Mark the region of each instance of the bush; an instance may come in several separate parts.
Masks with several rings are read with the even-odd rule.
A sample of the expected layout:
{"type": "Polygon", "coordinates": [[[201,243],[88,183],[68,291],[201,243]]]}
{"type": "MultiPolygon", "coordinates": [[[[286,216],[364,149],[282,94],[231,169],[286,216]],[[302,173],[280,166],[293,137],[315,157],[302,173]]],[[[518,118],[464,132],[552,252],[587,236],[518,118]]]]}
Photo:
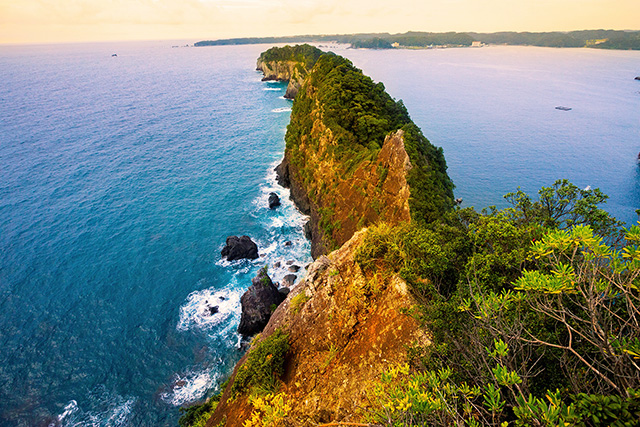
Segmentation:
{"type": "Polygon", "coordinates": [[[183,414],[178,421],[179,427],[204,427],[216,408],[220,398],[220,394],[214,396],[204,403],[194,405],[184,408],[180,408],[180,412],[183,414]]]}
{"type": "Polygon", "coordinates": [[[310,297],[307,296],[305,292],[301,292],[292,298],[290,302],[291,311],[295,314],[299,313],[299,312],[302,308],[306,302],[310,300],[310,297]]]}
{"type": "Polygon", "coordinates": [[[252,348],[244,364],[239,368],[232,386],[231,391],[233,395],[243,393],[251,388],[255,388],[264,391],[271,392],[276,390],[279,377],[283,374],[284,370],[285,356],[289,349],[288,334],[279,329],[271,335],[252,348]]]}

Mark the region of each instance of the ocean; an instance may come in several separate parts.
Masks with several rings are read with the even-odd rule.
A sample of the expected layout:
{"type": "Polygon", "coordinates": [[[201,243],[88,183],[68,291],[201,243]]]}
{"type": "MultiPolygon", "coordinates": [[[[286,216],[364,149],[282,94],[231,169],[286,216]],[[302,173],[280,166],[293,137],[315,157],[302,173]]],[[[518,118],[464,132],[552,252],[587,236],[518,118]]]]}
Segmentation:
{"type": "MultiPolygon", "coordinates": [[[[285,84],[263,82],[254,62],[267,45],[190,48],[166,42],[33,46],[0,46],[0,348],[0,426],[176,426],[179,407],[211,395],[242,354],[236,329],[239,321],[239,299],[258,269],[267,264],[275,282],[283,278],[291,261],[304,268],[311,260],[302,228],[306,218],[288,201],[288,191],[277,186],[273,169],[282,157],[291,101],[284,100],[285,84]],[[250,235],[258,244],[261,257],[254,261],[225,262],[219,256],[227,235],[250,235]],[[266,206],[269,192],[278,192],[284,205],[273,211],[266,206]],[[211,305],[219,306],[217,314],[209,315],[211,305]]],[[[606,208],[620,219],[635,224],[640,203],[638,155],[640,148],[640,83],[633,78],[640,73],[640,52],[514,47],[388,51],[354,50],[335,46],[330,49],[349,58],[367,74],[384,83],[392,96],[403,100],[415,122],[435,145],[443,146],[456,194],[466,206],[506,205],[501,195],[521,187],[530,194],[562,177],[582,187],[600,188],[611,197],[606,208]]]]}

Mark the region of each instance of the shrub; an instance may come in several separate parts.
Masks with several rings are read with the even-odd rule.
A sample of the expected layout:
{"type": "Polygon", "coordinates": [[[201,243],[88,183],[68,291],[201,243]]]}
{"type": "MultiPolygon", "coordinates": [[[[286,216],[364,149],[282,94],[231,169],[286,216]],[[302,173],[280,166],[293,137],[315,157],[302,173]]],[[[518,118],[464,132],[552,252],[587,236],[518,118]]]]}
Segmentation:
{"type": "Polygon", "coordinates": [[[278,328],[274,333],[259,343],[251,349],[246,361],[239,369],[232,386],[231,391],[233,395],[245,392],[250,388],[254,388],[266,391],[274,391],[277,387],[278,380],[284,371],[285,355],[289,349],[288,334],[278,328]]]}
{"type": "Polygon", "coordinates": [[[178,423],[180,427],[204,427],[216,408],[220,398],[220,395],[214,396],[204,403],[190,406],[186,408],[180,408],[180,412],[183,414],[179,419],[178,423]]]}
{"type": "Polygon", "coordinates": [[[301,292],[292,298],[290,304],[291,309],[294,314],[298,314],[306,302],[310,300],[310,297],[307,296],[305,292],[301,292]]]}

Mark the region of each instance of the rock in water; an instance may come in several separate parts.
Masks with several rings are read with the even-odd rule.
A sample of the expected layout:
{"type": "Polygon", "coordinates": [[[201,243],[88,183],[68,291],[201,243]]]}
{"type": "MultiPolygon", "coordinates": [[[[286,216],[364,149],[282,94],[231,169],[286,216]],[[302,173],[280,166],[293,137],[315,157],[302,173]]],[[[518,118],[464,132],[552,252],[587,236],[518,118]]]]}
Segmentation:
{"type": "Polygon", "coordinates": [[[262,331],[267,324],[272,313],[274,305],[276,308],[287,296],[280,293],[267,274],[266,268],[262,268],[256,277],[252,279],[252,284],[246,292],[241,296],[241,304],[242,308],[241,319],[237,332],[248,337],[262,331]]]}
{"type": "Polygon", "coordinates": [[[279,198],[277,194],[273,192],[271,192],[268,199],[269,207],[270,209],[274,209],[279,206],[280,206],[281,203],[279,198]]]}
{"type": "Polygon", "coordinates": [[[295,274],[288,274],[284,276],[284,277],[281,284],[283,287],[290,288],[292,287],[297,277],[295,274]]]}
{"type": "Polygon", "coordinates": [[[252,241],[250,237],[246,236],[236,237],[238,236],[229,236],[226,240],[226,245],[221,252],[221,255],[231,261],[241,259],[254,259],[258,258],[258,249],[256,244],[252,241]]]}

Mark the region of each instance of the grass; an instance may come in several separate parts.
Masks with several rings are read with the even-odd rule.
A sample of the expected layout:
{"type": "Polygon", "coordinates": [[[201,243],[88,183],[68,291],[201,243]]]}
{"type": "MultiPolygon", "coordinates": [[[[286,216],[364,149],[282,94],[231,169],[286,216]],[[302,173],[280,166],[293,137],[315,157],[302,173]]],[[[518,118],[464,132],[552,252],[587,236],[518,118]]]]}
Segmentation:
{"type": "Polygon", "coordinates": [[[294,314],[298,314],[302,308],[306,303],[311,298],[307,296],[305,292],[301,292],[292,298],[290,304],[291,309],[294,314]]]}

